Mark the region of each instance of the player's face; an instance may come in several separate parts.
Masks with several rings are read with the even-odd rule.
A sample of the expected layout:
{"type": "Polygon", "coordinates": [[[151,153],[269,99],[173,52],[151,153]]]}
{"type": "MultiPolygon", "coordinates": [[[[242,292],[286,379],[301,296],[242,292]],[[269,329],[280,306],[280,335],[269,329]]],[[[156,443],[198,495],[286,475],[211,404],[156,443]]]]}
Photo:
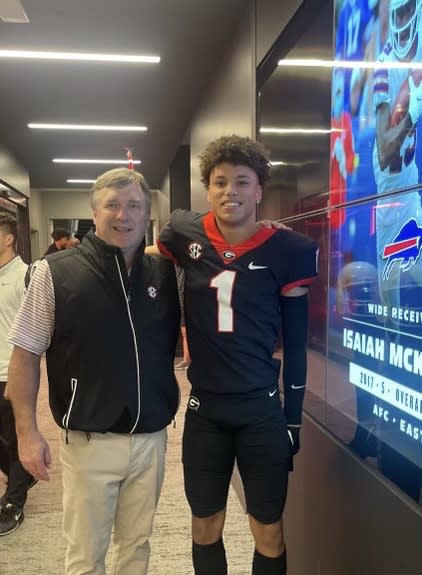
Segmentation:
{"type": "Polygon", "coordinates": [[[135,183],[131,183],[122,189],[110,188],[105,188],[97,194],[95,207],[93,211],[93,217],[96,228],[96,235],[106,243],[121,249],[126,261],[134,256],[144,238],[149,220],[149,206],[141,187],[135,183]]]}
{"type": "Polygon", "coordinates": [[[211,173],[208,190],[208,200],[212,210],[218,220],[227,225],[238,227],[250,227],[255,226],[256,212],[256,206],[262,196],[262,189],[259,183],[258,176],[252,169],[247,166],[222,163],[214,168],[211,173]]]}
{"type": "Polygon", "coordinates": [[[398,50],[399,58],[407,60],[413,59],[416,51],[417,23],[418,16],[417,11],[418,9],[416,0],[410,0],[398,7],[391,6],[391,21],[393,28],[393,37],[398,44],[398,50]]]}

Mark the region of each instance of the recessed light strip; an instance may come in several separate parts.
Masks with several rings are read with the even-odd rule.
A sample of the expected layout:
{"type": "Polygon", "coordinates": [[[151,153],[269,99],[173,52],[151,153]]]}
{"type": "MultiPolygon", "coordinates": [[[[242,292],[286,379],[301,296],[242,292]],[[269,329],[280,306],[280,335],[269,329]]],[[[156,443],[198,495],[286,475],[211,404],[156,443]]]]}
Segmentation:
{"type": "Polygon", "coordinates": [[[307,135],[320,134],[329,134],[333,132],[342,132],[343,130],[336,128],[331,129],[319,128],[286,128],[266,127],[262,127],[259,129],[260,133],[288,134],[303,134],[307,135]]]}
{"type": "Polygon", "coordinates": [[[308,67],[327,68],[350,69],[375,69],[379,68],[388,69],[402,69],[409,70],[409,68],[414,69],[422,69],[422,62],[412,62],[410,67],[409,62],[393,61],[385,62],[387,61],[355,61],[333,60],[311,59],[283,59],[278,61],[278,66],[283,67],[308,67]]]}
{"type": "MultiPolygon", "coordinates": [[[[114,164],[123,165],[128,164],[127,158],[119,159],[84,159],[62,158],[55,158],[51,161],[54,163],[71,163],[78,164],[76,163],[85,164],[114,164]]],[[[132,160],[132,164],[139,164],[142,162],[139,160],[132,160]]]]}
{"type": "Polygon", "coordinates": [[[0,58],[19,59],[63,60],[70,61],[93,62],[131,63],[137,64],[140,63],[160,63],[160,57],[156,56],[133,55],[121,54],[86,53],[80,52],[56,52],[38,51],[16,50],[0,50],[0,58]]]}
{"type": "Polygon", "coordinates": [[[28,127],[32,129],[71,130],[105,131],[147,131],[148,128],[144,126],[135,126],[113,125],[100,125],[78,124],[69,124],[29,123],[28,127]]]}
{"type": "Polygon", "coordinates": [[[69,183],[77,183],[90,184],[95,182],[97,180],[93,179],[67,179],[66,182],[69,183]]]}

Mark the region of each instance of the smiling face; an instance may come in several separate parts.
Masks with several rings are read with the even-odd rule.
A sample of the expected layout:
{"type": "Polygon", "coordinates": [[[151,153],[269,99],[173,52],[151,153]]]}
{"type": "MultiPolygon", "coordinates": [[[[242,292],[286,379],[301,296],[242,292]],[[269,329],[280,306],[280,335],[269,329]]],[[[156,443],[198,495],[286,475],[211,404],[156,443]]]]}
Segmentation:
{"type": "Polygon", "coordinates": [[[248,233],[254,233],[256,225],[256,206],[262,196],[262,188],[259,183],[258,176],[250,167],[242,165],[234,165],[226,162],[216,166],[210,173],[208,192],[208,201],[220,227],[228,227],[243,230],[248,233]]]}
{"type": "Polygon", "coordinates": [[[109,245],[120,248],[128,265],[130,265],[145,235],[149,221],[150,213],[149,204],[140,186],[133,182],[121,188],[107,187],[98,191],[95,200],[95,205],[93,209],[93,217],[96,228],[96,235],[109,245]]]}

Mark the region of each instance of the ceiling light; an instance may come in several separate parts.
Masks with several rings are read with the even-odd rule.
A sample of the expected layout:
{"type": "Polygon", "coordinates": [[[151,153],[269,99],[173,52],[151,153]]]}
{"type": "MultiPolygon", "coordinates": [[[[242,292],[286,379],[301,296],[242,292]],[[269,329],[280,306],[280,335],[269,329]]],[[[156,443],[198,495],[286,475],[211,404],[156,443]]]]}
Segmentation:
{"type": "Polygon", "coordinates": [[[336,128],[331,129],[319,128],[286,128],[266,127],[262,127],[259,129],[260,133],[288,134],[303,134],[307,135],[311,134],[329,134],[332,132],[342,132],[343,130],[336,128]]]}
{"type": "Polygon", "coordinates": [[[284,166],[290,166],[299,167],[309,165],[316,164],[320,163],[316,160],[304,160],[306,161],[298,162],[293,162],[275,161],[271,161],[270,164],[271,167],[284,166]]]}
{"type": "MultiPolygon", "coordinates": [[[[117,159],[84,159],[62,158],[55,158],[51,161],[54,163],[73,163],[78,164],[76,163],[85,164],[116,164],[121,165],[128,164],[127,158],[117,159]]],[[[142,162],[139,160],[132,160],[132,164],[139,164],[142,162]]]]}
{"type": "Polygon", "coordinates": [[[67,179],[66,182],[69,183],[77,183],[90,184],[95,182],[97,180],[93,179],[67,179]]]}
{"type": "Polygon", "coordinates": [[[91,62],[103,62],[126,63],[160,63],[160,56],[155,56],[129,55],[119,54],[86,53],[78,52],[53,52],[37,51],[15,50],[0,50],[0,58],[25,59],[60,60],[74,61],[91,62]]]}
{"type": "MultiPolygon", "coordinates": [[[[380,68],[387,69],[402,69],[409,70],[409,62],[391,61],[356,61],[334,60],[310,59],[283,59],[278,61],[278,66],[283,67],[312,67],[323,68],[356,69],[375,69],[380,68]]],[[[412,62],[411,69],[422,69],[422,62],[412,62]]]]}
{"type": "Polygon", "coordinates": [[[78,124],[59,124],[37,123],[29,123],[28,127],[32,129],[71,130],[105,131],[147,131],[148,128],[144,126],[135,126],[113,125],[100,125],[78,124]]]}

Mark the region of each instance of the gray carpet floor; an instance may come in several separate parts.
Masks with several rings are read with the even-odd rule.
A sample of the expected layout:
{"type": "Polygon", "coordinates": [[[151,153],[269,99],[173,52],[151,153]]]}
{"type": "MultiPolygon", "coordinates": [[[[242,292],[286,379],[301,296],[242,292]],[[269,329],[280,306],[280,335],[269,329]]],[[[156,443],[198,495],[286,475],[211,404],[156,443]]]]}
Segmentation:
{"type": "MultiPolygon", "coordinates": [[[[25,519],[21,526],[13,533],[0,538],[0,575],[61,575],[63,571],[64,543],[61,531],[61,477],[59,457],[58,430],[49,412],[45,366],[42,366],[42,381],[38,408],[40,428],[49,443],[53,459],[51,481],[39,483],[30,491],[25,510],[25,519]]],[[[176,427],[169,426],[166,477],[155,519],[154,533],[151,542],[152,550],[149,575],[191,575],[193,571],[191,564],[190,512],[183,491],[182,469],[180,461],[183,418],[189,387],[185,372],[177,372],[182,394],[182,400],[180,410],[176,418],[176,427]]],[[[229,575],[247,575],[250,571],[251,558],[253,553],[253,544],[249,531],[247,517],[239,500],[235,493],[231,491],[229,498],[225,535],[225,542],[229,565],[229,575]]],[[[108,567],[112,557],[108,557],[108,567]]]]}

